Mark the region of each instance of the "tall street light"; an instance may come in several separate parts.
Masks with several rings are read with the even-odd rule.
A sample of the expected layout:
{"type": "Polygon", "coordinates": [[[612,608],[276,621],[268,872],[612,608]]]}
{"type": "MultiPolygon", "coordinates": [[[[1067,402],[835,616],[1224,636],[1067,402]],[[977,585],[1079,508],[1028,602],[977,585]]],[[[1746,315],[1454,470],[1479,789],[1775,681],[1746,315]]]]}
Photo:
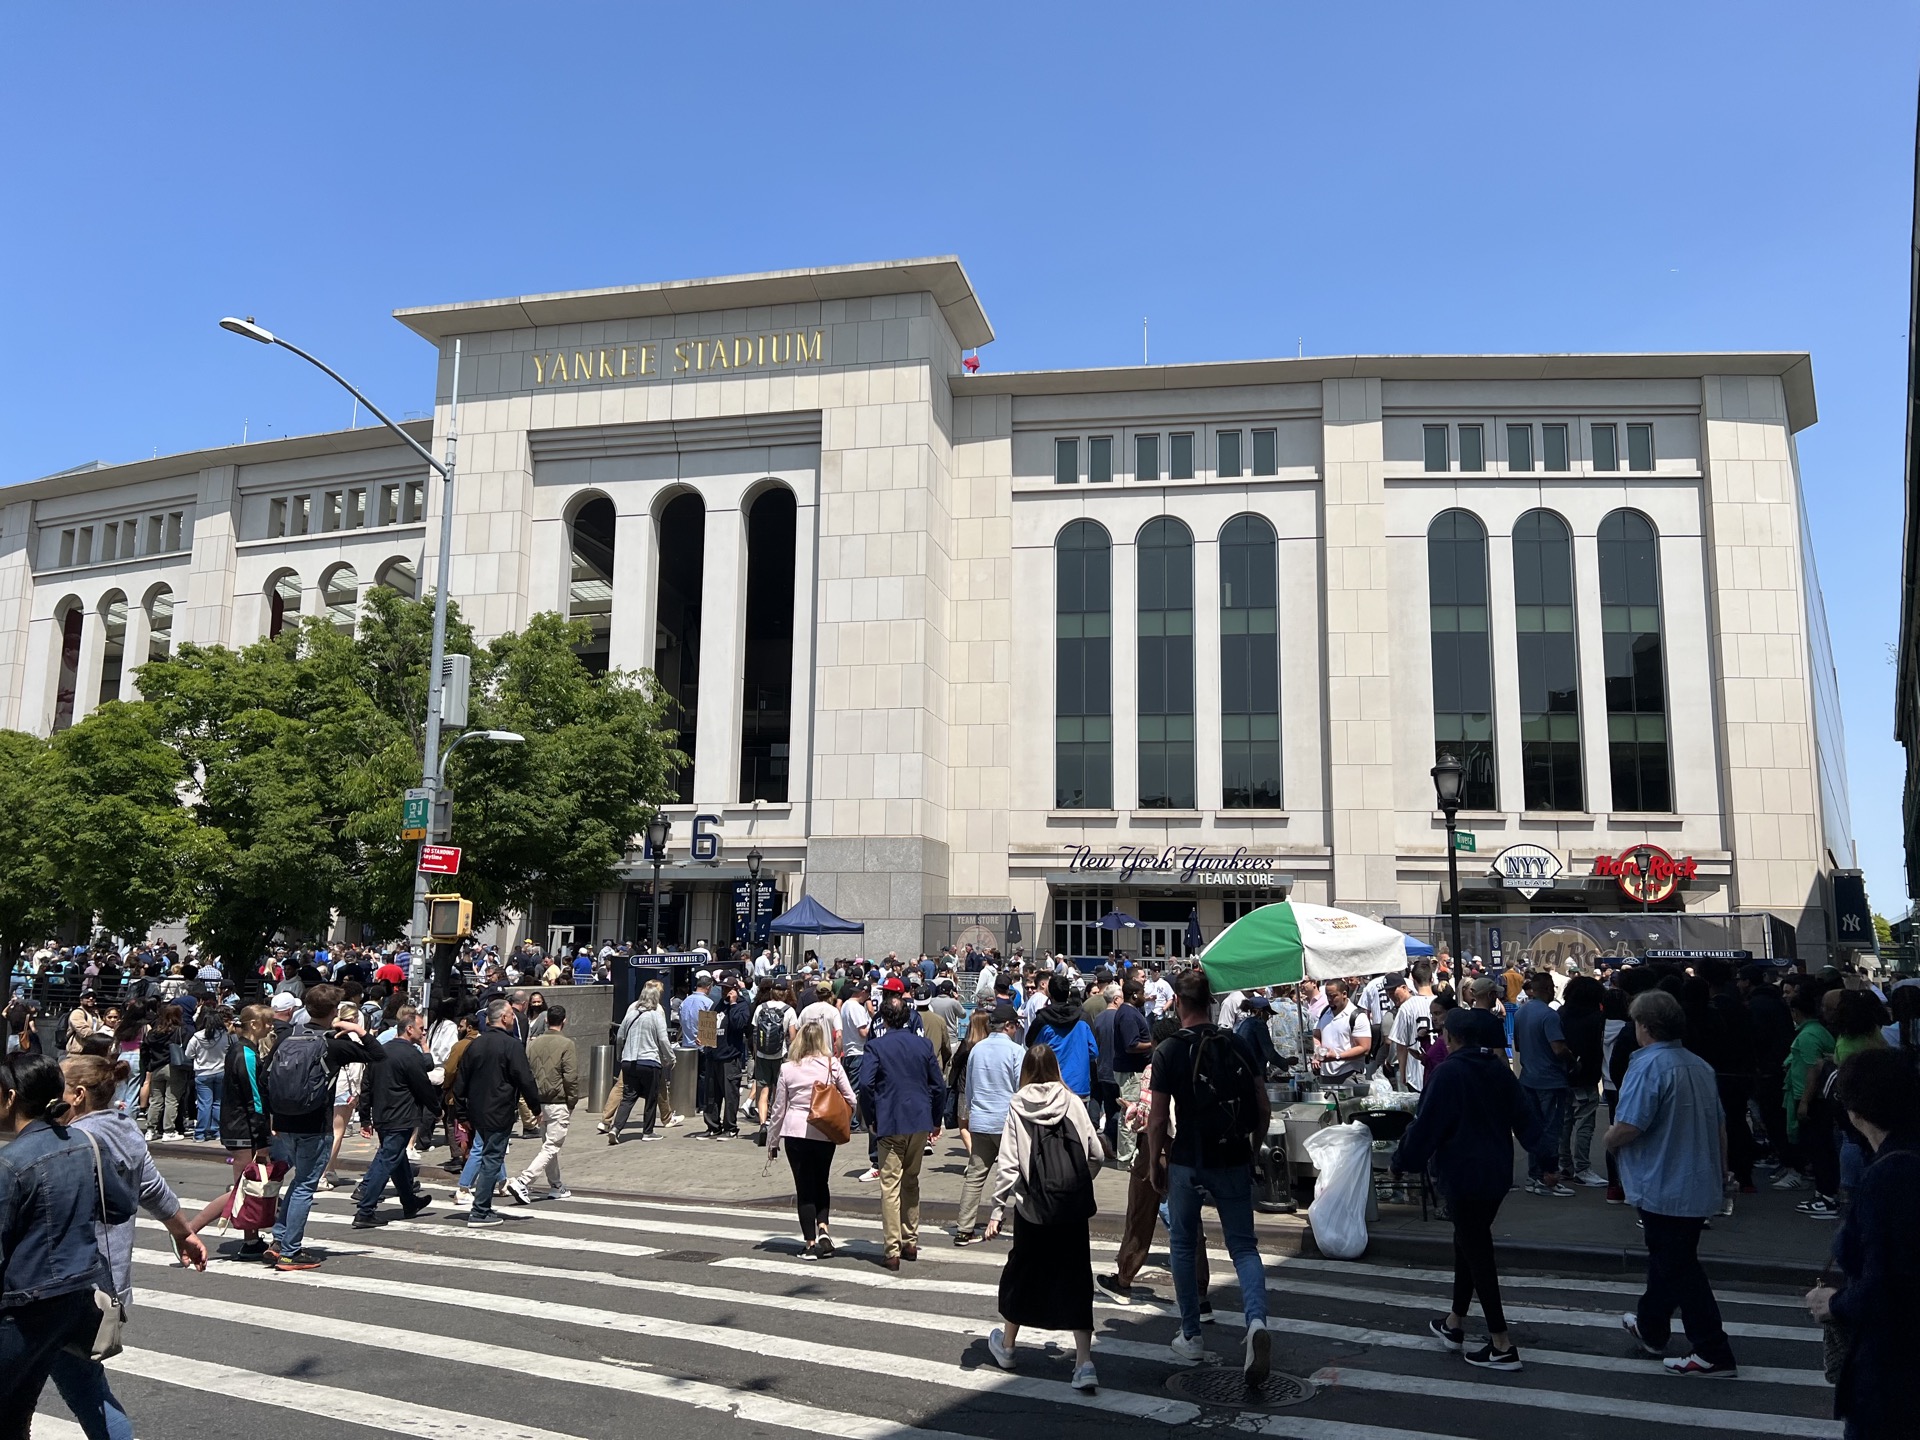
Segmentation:
{"type": "Polygon", "coordinates": [[[749,851],[746,860],[749,872],[749,923],[747,940],[749,949],[753,950],[758,944],[757,929],[757,913],[758,879],[763,863],[763,856],[756,846],[749,851]]]}
{"type": "Polygon", "coordinates": [[[671,828],[669,819],[665,814],[657,812],[646,828],[646,842],[653,861],[653,880],[651,892],[651,912],[650,941],[652,953],[660,954],[660,873],[671,828]]]}
{"type": "Polygon", "coordinates": [[[1462,953],[1459,912],[1459,888],[1455,839],[1457,813],[1460,808],[1464,773],[1461,763],[1450,753],[1442,753],[1431,771],[1438,806],[1445,815],[1449,888],[1448,906],[1450,921],[1451,948],[1456,974],[1464,974],[1465,957],[1462,953]]]}
{"type": "MultiPolygon", "coordinates": [[[[453,521],[453,493],[457,448],[458,388],[462,341],[456,337],[445,460],[444,464],[335,370],[311,354],[247,318],[224,317],[219,322],[221,328],[263,344],[280,346],[310,363],[338,383],[437,472],[444,482],[437,580],[435,586],[422,778],[422,784],[437,802],[443,758],[439,751],[443,708],[442,688],[453,521]]],[[[428,879],[416,865],[411,933],[416,945],[426,936],[428,879]]],[[[444,838],[436,833],[438,803],[430,805],[428,835],[422,845],[444,838]]]]}

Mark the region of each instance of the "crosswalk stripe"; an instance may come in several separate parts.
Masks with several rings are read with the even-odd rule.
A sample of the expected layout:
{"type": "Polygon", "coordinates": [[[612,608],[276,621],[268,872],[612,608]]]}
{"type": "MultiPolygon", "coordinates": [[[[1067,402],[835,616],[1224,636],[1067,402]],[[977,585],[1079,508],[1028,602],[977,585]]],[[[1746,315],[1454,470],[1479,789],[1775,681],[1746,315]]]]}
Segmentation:
{"type": "Polygon", "coordinates": [[[420,1440],[579,1440],[560,1432],[392,1399],[160,1352],[129,1348],[105,1364],[114,1372],[204,1392],[245,1397],[248,1404],[263,1404],[295,1411],[324,1414],[333,1419],[420,1440]]]}
{"type": "MultiPolygon", "coordinates": [[[[737,1416],[744,1420],[849,1440],[954,1440],[949,1433],[779,1399],[747,1389],[737,1390],[708,1382],[631,1369],[621,1364],[580,1360],[548,1353],[541,1355],[537,1378],[598,1387],[737,1416]]],[[[474,1340],[399,1329],[380,1322],[377,1328],[384,1342],[410,1353],[458,1363],[491,1366],[518,1377],[527,1375],[527,1353],[474,1340]]],[[[283,1311],[207,1297],[147,1292],[143,1304],[175,1314],[278,1330],[284,1327],[288,1316],[283,1311]]]]}
{"type": "Polygon", "coordinates": [[[789,1273],[797,1278],[806,1277],[882,1290],[891,1289],[936,1294],[964,1295],[996,1298],[998,1293],[998,1283],[933,1279],[881,1270],[861,1269],[774,1257],[725,1257],[708,1263],[708,1268],[738,1270],[762,1273],[789,1273]]]}
{"type": "MultiPolygon", "coordinates": [[[[823,1344],[818,1341],[521,1297],[495,1292],[467,1291],[355,1274],[343,1285],[317,1272],[277,1272],[265,1269],[222,1271],[223,1277],[328,1290],[338,1296],[384,1295],[393,1298],[656,1336],[663,1339],[816,1364],[837,1364],[862,1373],[873,1363],[871,1351],[823,1344]]],[[[1199,1415],[1198,1406],[1114,1389],[1090,1394],[1023,1377],[913,1356],[891,1356],[888,1370],[903,1379],[984,1393],[1011,1394],[1033,1400],[1080,1405],[1167,1424],[1187,1423],[1199,1415]]],[[[132,1254],[136,1262],[172,1265],[172,1256],[137,1248],[132,1254]]]]}
{"type": "Polygon", "coordinates": [[[1314,1375],[1316,1383],[1332,1388],[1346,1388],[1393,1394],[1398,1397],[1420,1395],[1435,1398],[1534,1407],[1587,1416],[1609,1416],[1648,1423],[1765,1433],[1773,1435],[1839,1440],[1844,1430],[1843,1422],[1828,1419],[1640,1401],[1598,1394],[1448,1380],[1329,1366],[1314,1375]]]}
{"type": "Polygon", "coordinates": [[[78,1424],[65,1418],[37,1411],[32,1420],[32,1433],[40,1440],[85,1440],[85,1433],[78,1424]]]}
{"type": "MultiPolygon", "coordinates": [[[[516,1246],[581,1253],[582,1245],[578,1239],[532,1232],[520,1227],[504,1227],[484,1232],[470,1228],[463,1224],[439,1224],[415,1220],[401,1222],[401,1233],[429,1238],[466,1240],[483,1237],[489,1243],[508,1243],[516,1246]]],[[[598,1240],[591,1247],[596,1254],[636,1258],[647,1258],[665,1253],[660,1247],[598,1240]]],[[[309,1213],[309,1224],[351,1226],[352,1216],[315,1210],[309,1213]]],[[[361,1236],[372,1236],[381,1231],[361,1232],[361,1236]]]]}
{"type": "MultiPolygon", "coordinates": [[[[1316,1257],[1288,1256],[1267,1261],[1269,1273],[1287,1270],[1308,1270],[1341,1274],[1358,1273],[1369,1277],[1451,1285],[1452,1273],[1434,1268],[1386,1265],[1361,1261],[1334,1261],[1316,1257]]],[[[1502,1274],[1498,1277],[1502,1289],[1539,1289],[1564,1291],[1572,1287],[1587,1292],[1638,1297],[1644,1290],[1644,1282],[1608,1281],[1592,1277],[1514,1275],[1502,1274]]],[[[1797,1297],[1740,1290],[1723,1290],[1716,1286],[1714,1294],[1721,1305],[1736,1304],[1804,1310],[1803,1302],[1797,1297]]]]}

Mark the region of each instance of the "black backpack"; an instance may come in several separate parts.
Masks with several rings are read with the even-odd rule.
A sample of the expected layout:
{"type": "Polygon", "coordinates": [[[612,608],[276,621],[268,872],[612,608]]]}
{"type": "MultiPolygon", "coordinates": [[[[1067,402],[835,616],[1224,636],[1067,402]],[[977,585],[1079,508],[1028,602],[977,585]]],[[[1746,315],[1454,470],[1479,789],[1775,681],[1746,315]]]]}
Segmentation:
{"type": "Polygon", "coordinates": [[[1026,1121],[1032,1138],[1027,1189],[1027,1209],[1034,1224],[1049,1225],[1088,1220],[1097,1210],[1088,1156],[1071,1125],[1065,1119],[1052,1125],[1036,1125],[1026,1121]]]}
{"type": "Polygon", "coordinates": [[[332,1107],[335,1088],[334,1072],[327,1064],[329,1032],[298,1024],[277,1042],[267,1065],[267,1100],[270,1111],[275,1115],[294,1116],[305,1115],[332,1107]]]}
{"type": "Polygon", "coordinates": [[[1199,1139],[1202,1165],[1209,1168],[1250,1161],[1258,1106],[1254,1087],[1261,1083],[1241,1046],[1223,1029],[1212,1025],[1195,1028],[1190,1076],[1191,1112],[1178,1116],[1183,1129],[1191,1124],[1199,1139]]]}
{"type": "Polygon", "coordinates": [[[785,1058],[788,1049],[787,1026],[790,1011],[783,1002],[770,1001],[763,1004],[754,1023],[754,1044],[756,1057],[769,1060],[785,1058]]]}

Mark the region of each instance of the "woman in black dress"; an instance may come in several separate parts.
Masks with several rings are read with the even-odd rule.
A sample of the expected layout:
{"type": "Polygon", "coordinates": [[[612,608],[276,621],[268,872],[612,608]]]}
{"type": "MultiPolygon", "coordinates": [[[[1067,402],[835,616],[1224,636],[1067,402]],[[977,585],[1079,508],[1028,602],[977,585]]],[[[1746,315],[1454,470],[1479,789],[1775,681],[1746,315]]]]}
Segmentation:
{"type": "Polygon", "coordinates": [[[1057,1058],[1048,1044],[1029,1046],[1021,1070],[1021,1085],[1009,1107],[992,1184],[993,1211],[985,1234],[990,1241],[1001,1231],[1009,1204],[1018,1216],[1011,1249],[999,1283],[997,1307],[1006,1325],[989,1333],[988,1346],[993,1360],[1004,1369],[1013,1368],[1016,1339],[1021,1326],[1073,1331],[1076,1350],[1072,1386],[1091,1393],[1098,1383],[1091,1357],[1093,1278],[1090,1255],[1089,1221],[1095,1210],[1091,1176],[1101,1163],[1103,1148],[1084,1101],[1062,1084],[1057,1058]]]}

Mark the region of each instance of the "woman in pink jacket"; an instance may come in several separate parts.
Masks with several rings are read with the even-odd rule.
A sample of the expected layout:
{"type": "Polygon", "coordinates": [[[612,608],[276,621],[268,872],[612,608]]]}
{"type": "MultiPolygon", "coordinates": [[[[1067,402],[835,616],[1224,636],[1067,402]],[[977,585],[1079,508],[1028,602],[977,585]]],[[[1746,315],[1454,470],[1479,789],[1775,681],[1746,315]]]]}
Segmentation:
{"type": "Polygon", "coordinates": [[[834,1253],[827,1227],[830,1207],[830,1171],[836,1145],[810,1123],[811,1099],[816,1083],[830,1083],[838,1089],[852,1112],[857,1113],[857,1099],[842,1066],[834,1060],[824,1027],[815,1021],[801,1028],[774,1087],[768,1117],[768,1160],[770,1165],[784,1146],[793,1176],[805,1259],[824,1259],[834,1253]]]}

